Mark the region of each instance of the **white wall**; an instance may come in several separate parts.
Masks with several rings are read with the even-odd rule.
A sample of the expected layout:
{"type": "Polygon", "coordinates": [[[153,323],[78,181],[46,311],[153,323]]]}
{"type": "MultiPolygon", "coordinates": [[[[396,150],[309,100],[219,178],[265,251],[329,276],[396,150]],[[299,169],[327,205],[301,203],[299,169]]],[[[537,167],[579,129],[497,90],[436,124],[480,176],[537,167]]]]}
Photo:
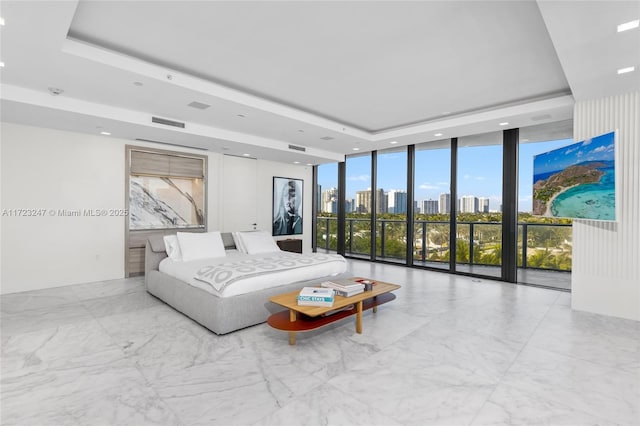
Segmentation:
{"type": "Polygon", "coordinates": [[[606,222],[583,220],[574,220],[573,225],[572,297],[572,305],[574,309],[631,319],[640,320],[640,91],[607,98],[578,102],[575,107],[574,118],[574,139],[581,140],[617,129],[616,176],[617,201],[619,205],[617,222],[606,222]]]}
{"type": "Polygon", "coordinates": [[[2,230],[1,241],[2,249],[1,292],[5,293],[91,281],[106,280],[122,277],[124,270],[124,223],[122,217],[64,217],[57,210],[94,209],[124,209],[124,144],[115,142],[96,136],[67,133],[3,123],[1,136],[2,164],[1,178],[2,184],[1,211],[2,230]],[[42,216],[18,216],[29,212],[13,211],[16,209],[43,209],[42,216]]]}
{"type": "MultiPolygon", "coordinates": [[[[208,155],[208,226],[210,230],[221,229],[222,221],[220,205],[224,202],[221,190],[226,183],[223,176],[224,155],[196,150],[173,148],[162,145],[134,142],[115,138],[67,132],[6,123],[2,123],[0,142],[1,182],[0,210],[8,213],[1,217],[0,293],[10,293],[80,283],[122,278],[124,274],[124,239],[125,219],[121,217],[60,216],[57,210],[96,209],[123,209],[125,204],[125,145],[145,146],[208,155]],[[12,209],[44,209],[45,215],[33,217],[8,215],[12,209]]],[[[311,242],[311,168],[257,160],[257,184],[259,199],[259,206],[269,206],[259,209],[259,222],[262,229],[270,230],[272,173],[308,179],[305,183],[305,244],[310,250],[311,242]]]]}
{"type": "Polygon", "coordinates": [[[303,238],[303,252],[310,252],[312,241],[312,192],[313,188],[312,181],[312,167],[266,161],[258,161],[257,180],[257,194],[256,201],[259,207],[257,219],[258,229],[271,232],[272,228],[272,214],[273,194],[272,189],[274,176],[302,179],[304,180],[303,187],[303,235],[278,237],[275,239],[298,238],[303,238]]]}

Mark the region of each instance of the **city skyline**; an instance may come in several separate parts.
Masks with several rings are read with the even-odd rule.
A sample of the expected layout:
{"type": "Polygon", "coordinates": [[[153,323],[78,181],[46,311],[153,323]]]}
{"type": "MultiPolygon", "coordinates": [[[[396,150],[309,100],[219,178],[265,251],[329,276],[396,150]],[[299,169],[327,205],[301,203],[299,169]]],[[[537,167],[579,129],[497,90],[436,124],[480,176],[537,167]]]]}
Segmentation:
{"type": "MultiPolygon", "coordinates": [[[[460,147],[458,151],[458,199],[463,195],[473,195],[479,198],[489,198],[489,211],[500,211],[502,203],[502,145],[486,145],[484,146],[460,147]]],[[[426,200],[439,200],[441,194],[450,193],[450,149],[416,150],[415,183],[415,199],[419,204],[426,200]]],[[[532,212],[533,156],[573,143],[572,139],[559,140],[535,143],[520,143],[519,148],[520,155],[518,191],[519,204],[518,210],[524,212],[532,212]]],[[[385,191],[396,190],[406,191],[406,152],[394,152],[378,151],[378,165],[377,188],[385,191]]],[[[371,182],[370,154],[347,158],[346,183],[347,199],[355,199],[357,191],[370,190],[371,182]]],[[[324,188],[337,187],[337,162],[319,166],[318,175],[318,183],[324,188]]]]}

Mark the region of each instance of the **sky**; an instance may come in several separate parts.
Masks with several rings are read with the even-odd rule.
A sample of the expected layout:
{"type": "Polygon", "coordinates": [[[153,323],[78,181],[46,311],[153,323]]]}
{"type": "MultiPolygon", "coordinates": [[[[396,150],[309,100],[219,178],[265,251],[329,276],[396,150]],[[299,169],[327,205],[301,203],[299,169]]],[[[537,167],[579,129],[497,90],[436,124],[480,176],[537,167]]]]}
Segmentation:
{"type": "MultiPolygon", "coordinates": [[[[502,145],[490,145],[489,146],[463,147],[458,149],[458,196],[469,195],[490,198],[490,211],[499,211],[502,200],[502,145]]],[[[420,202],[429,199],[438,200],[440,193],[450,193],[450,149],[434,149],[432,150],[416,150],[415,183],[415,199],[420,202]]],[[[532,211],[533,156],[574,143],[571,138],[557,141],[534,143],[522,143],[519,147],[520,160],[519,169],[519,211],[528,212],[532,211]]],[[[396,152],[386,153],[378,151],[378,167],[377,186],[386,192],[393,189],[406,190],[407,152],[396,152]]],[[[371,162],[370,155],[347,158],[346,169],[347,180],[346,184],[347,198],[356,198],[356,191],[367,190],[371,185],[371,162]]],[[[337,163],[320,166],[318,172],[318,182],[324,190],[337,186],[337,163]]]]}
{"type": "Polygon", "coordinates": [[[613,161],[615,152],[614,147],[614,133],[612,132],[607,134],[596,137],[572,144],[561,149],[557,149],[550,152],[546,152],[535,157],[534,161],[536,174],[540,174],[559,171],[568,167],[582,162],[600,160],[613,161]]]}

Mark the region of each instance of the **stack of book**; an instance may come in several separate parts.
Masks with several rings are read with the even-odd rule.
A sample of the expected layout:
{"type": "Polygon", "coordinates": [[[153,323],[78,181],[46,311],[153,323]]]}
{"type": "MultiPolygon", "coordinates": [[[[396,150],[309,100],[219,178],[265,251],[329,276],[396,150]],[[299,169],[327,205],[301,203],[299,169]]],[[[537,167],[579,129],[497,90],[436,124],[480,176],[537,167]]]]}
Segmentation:
{"type": "Polygon", "coordinates": [[[330,288],[304,287],[300,292],[297,298],[297,304],[301,306],[326,306],[330,307],[333,306],[334,300],[334,290],[330,288]]]}
{"type": "Polygon", "coordinates": [[[333,289],[336,293],[336,294],[344,297],[348,297],[364,292],[365,286],[364,284],[348,280],[336,280],[332,281],[326,281],[321,283],[321,287],[329,288],[333,289]]]}

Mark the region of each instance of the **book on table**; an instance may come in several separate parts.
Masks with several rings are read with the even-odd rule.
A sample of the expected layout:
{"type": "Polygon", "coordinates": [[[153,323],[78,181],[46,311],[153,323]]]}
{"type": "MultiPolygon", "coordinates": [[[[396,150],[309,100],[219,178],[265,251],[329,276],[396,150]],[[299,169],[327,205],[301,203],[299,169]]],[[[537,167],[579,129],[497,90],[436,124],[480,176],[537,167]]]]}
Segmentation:
{"type": "Polygon", "coordinates": [[[300,292],[297,298],[297,304],[301,306],[333,306],[334,300],[334,290],[330,288],[304,287],[300,292]]]}
{"type": "Polygon", "coordinates": [[[333,281],[326,281],[321,283],[322,287],[334,289],[338,295],[348,297],[364,292],[365,286],[364,284],[348,280],[335,280],[333,281]]]}

